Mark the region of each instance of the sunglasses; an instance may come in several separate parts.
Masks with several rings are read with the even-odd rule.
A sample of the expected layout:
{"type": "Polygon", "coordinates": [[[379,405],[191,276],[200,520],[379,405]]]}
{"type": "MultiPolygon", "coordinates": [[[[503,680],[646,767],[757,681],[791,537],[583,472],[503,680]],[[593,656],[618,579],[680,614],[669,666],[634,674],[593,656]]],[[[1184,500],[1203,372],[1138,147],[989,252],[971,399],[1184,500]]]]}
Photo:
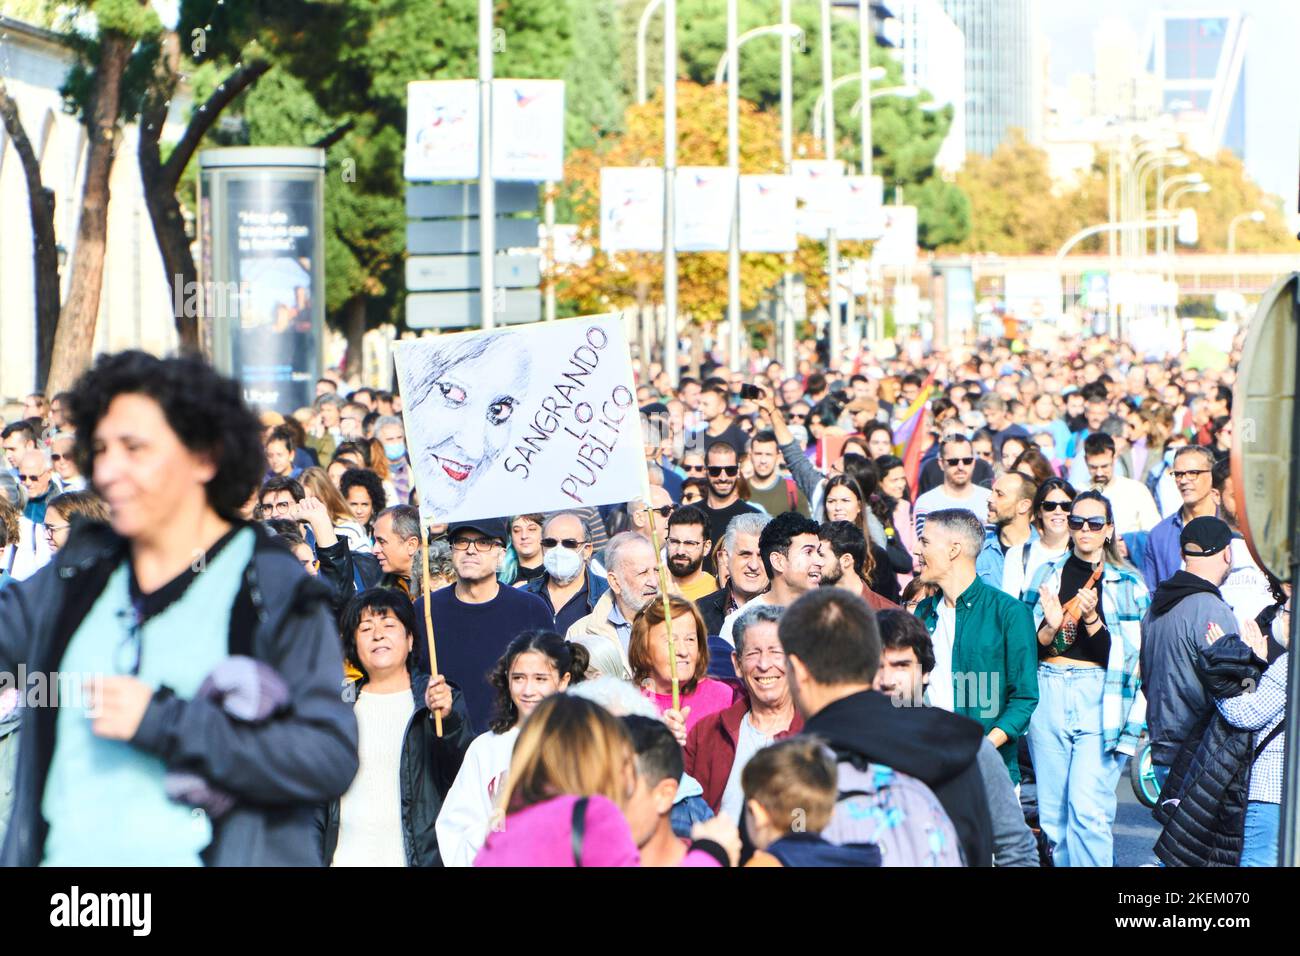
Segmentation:
{"type": "Polygon", "coordinates": [[[976,458],[972,457],[953,457],[944,459],[945,463],[950,466],[969,466],[973,464],[976,458]]]}
{"type": "Polygon", "coordinates": [[[52,462],[56,463],[70,457],[60,454],[56,453],[52,453],[50,457],[52,462]]]}
{"type": "Polygon", "coordinates": [[[731,477],[738,475],[738,465],[730,466],[710,466],[706,469],[710,477],[718,477],[724,475],[731,477]]]}
{"type": "Polygon", "coordinates": [[[789,416],[790,421],[795,422],[803,422],[807,420],[808,416],[806,414],[792,413],[789,416]]]}
{"type": "Polygon", "coordinates": [[[683,470],[688,473],[699,472],[705,472],[705,466],[701,464],[702,465],[683,465],[683,470]]]}
{"type": "Polygon", "coordinates": [[[1041,511],[1045,513],[1053,512],[1058,510],[1063,511],[1068,511],[1071,506],[1072,502],[1067,501],[1044,501],[1041,506],[1041,511]]]}
{"type": "Polygon", "coordinates": [[[18,476],[21,481],[28,482],[37,482],[42,476],[38,474],[27,475],[19,474],[18,476]]]}
{"type": "Polygon", "coordinates": [[[558,544],[569,550],[577,550],[587,542],[571,538],[558,539],[551,537],[546,537],[541,539],[541,544],[544,549],[554,549],[558,544]]]}
{"type": "Polygon", "coordinates": [[[675,509],[675,505],[667,505],[656,508],[650,508],[646,510],[652,511],[657,514],[662,518],[667,519],[672,514],[675,509]]]}
{"type": "Polygon", "coordinates": [[[1092,532],[1100,532],[1105,528],[1109,521],[1104,517],[1093,517],[1085,518],[1074,516],[1070,516],[1068,520],[1068,526],[1071,531],[1082,531],[1085,527],[1092,532]]]}

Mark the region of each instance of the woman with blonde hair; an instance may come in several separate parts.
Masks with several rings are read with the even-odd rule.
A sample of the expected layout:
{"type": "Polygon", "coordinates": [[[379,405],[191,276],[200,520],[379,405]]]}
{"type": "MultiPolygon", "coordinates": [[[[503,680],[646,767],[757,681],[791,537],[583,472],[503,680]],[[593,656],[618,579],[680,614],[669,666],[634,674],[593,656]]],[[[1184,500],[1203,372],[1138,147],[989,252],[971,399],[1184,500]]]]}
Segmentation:
{"type": "MultiPolygon", "coordinates": [[[[521,726],[505,784],[498,799],[498,818],[473,864],[479,867],[620,867],[640,865],[640,854],[625,815],[638,790],[637,770],[632,742],[622,722],[596,703],[561,692],[541,701],[521,726]]],[[[681,866],[724,866],[734,864],[734,857],[710,836],[735,827],[725,819],[695,825],[694,841],[681,866]]]]}
{"type": "Polygon", "coordinates": [[[304,469],[298,479],[309,496],[317,498],[324,504],[337,537],[347,541],[351,553],[370,553],[372,543],[364,528],[356,520],[342,495],[330,480],[325,469],[318,467],[304,469]]]}

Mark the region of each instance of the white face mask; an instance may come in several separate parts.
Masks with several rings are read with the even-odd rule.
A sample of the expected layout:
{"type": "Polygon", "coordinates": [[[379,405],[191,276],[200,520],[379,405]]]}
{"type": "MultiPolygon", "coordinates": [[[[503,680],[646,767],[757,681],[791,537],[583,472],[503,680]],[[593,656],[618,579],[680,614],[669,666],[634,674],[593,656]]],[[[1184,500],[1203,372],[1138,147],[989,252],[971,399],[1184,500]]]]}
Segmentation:
{"type": "Polygon", "coordinates": [[[548,550],[544,553],[543,566],[552,579],[561,584],[567,584],[576,579],[581,572],[583,567],[581,552],[561,546],[557,546],[548,550]]]}

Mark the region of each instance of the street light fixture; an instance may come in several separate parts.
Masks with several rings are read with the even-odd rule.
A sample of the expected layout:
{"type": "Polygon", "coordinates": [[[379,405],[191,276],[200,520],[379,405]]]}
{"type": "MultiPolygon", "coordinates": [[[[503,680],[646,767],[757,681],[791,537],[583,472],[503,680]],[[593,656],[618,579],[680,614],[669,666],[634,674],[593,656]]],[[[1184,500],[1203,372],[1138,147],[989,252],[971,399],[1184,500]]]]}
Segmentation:
{"type": "Polygon", "coordinates": [[[653,15],[663,4],[663,0],[649,0],[641,15],[638,24],[636,38],[637,94],[637,104],[643,104],[647,101],[645,52],[646,36],[650,19],[653,15]]]}
{"type": "MultiPolygon", "coordinates": [[[[815,101],[812,111],[812,130],[814,138],[822,139],[824,129],[826,92],[824,88],[815,101]]],[[[830,90],[832,97],[835,91],[849,84],[861,81],[861,73],[853,73],[840,77],[830,84],[830,90]]],[[[869,81],[883,78],[886,74],[886,70],[882,67],[873,67],[868,72],[869,81]]],[[[903,87],[886,89],[903,89],[903,87]]]]}
{"type": "Polygon", "coordinates": [[[1229,257],[1233,260],[1232,264],[1233,272],[1233,288],[1237,289],[1239,285],[1239,272],[1235,258],[1236,253],[1235,238],[1235,231],[1238,224],[1248,220],[1255,223],[1263,223],[1266,218],[1265,213],[1259,209],[1250,212],[1239,214],[1231,219],[1227,231],[1227,249],[1229,257]]]}
{"type": "MultiPolygon", "coordinates": [[[[800,40],[804,35],[803,29],[795,24],[774,24],[747,31],[739,36],[736,42],[737,50],[750,40],[764,35],[788,36],[794,40],[800,40]]],[[[714,85],[721,85],[726,77],[728,66],[728,54],[724,52],[717,65],[715,72],[714,85]]]]}

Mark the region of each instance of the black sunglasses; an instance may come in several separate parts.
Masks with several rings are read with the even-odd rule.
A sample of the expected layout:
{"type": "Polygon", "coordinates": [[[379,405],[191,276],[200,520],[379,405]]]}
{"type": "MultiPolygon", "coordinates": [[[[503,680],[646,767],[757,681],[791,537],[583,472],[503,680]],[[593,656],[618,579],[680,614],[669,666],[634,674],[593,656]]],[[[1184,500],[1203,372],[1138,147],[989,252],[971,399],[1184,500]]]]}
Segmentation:
{"type": "Polygon", "coordinates": [[[675,510],[675,505],[667,505],[656,508],[647,509],[659,515],[666,520],[675,510]]]}
{"type": "Polygon", "coordinates": [[[576,550],[582,546],[587,542],[571,538],[558,539],[551,537],[545,537],[541,539],[541,544],[544,549],[551,549],[561,544],[565,549],[576,550]]]}
{"type": "Polygon", "coordinates": [[[960,465],[969,466],[974,463],[974,457],[962,457],[960,458],[955,457],[943,459],[950,466],[955,466],[960,465]]]}
{"type": "Polygon", "coordinates": [[[710,477],[718,477],[724,475],[731,477],[737,476],[738,470],[738,465],[733,465],[729,466],[710,466],[706,469],[710,477]]]}
{"type": "Polygon", "coordinates": [[[1099,532],[1103,530],[1109,521],[1104,517],[1094,517],[1084,518],[1071,515],[1068,520],[1068,526],[1071,531],[1082,531],[1086,524],[1088,530],[1094,532],[1099,532]]]}
{"type": "Polygon", "coordinates": [[[702,472],[706,469],[704,465],[693,465],[685,464],[682,466],[684,471],[688,472],[695,472],[697,471],[702,472]]]}
{"type": "Polygon", "coordinates": [[[1041,510],[1045,513],[1059,510],[1066,511],[1070,509],[1072,502],[1068,501],[1044,501],[1041,506],[1041,510]]]}
{"type": "Polygon", "coordinates": [[[62,460],[67,456],[57,453],[52,453],[50,457],[52,462],[56,463],[62,460]]]}

